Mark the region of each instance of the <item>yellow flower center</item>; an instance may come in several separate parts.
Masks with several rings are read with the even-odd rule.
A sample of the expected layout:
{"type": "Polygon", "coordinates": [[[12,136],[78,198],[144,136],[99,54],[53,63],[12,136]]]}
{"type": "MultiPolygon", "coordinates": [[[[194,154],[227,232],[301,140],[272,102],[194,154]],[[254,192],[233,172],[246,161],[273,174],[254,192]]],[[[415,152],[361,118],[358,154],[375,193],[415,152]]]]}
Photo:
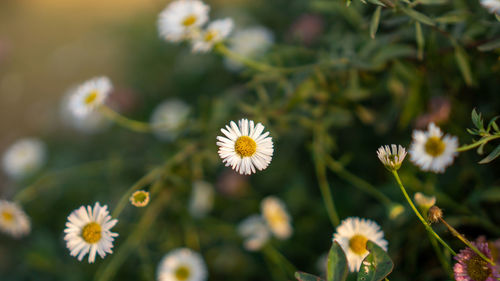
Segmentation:
{"type": "Polygon", "coordinates": [[[179,266],[175,271],[175,275],[176,279],[180,281],[185,280],[187,280],[190,276],[190,269],[186,266],[179,266]]]}
{"type": "Polygon", "coordinates": [[[133,199],[134,201],[138,203],[142,203],[146,200],[147,196],[147,193],[142,191],[143,192],[138,192],[134,194],[133,199]]]}
{"type": "Polygon", "coordinates": [[[475,255],[465,262],[467,267],[466,270],[467,270],[467,274],[472,280],[477,281],[484,281],[489,277],[491,276],[492,272],[491,268],[489,267],[487,262],[477,255],[475,255]]]}
{"type": "Polygon", "coordinates": [[[241,157],[249,157],[253,155],[256,151],[257,145],[255,141],[251,138],[247,136],[241,136],[236,140],[235,145],[235,150],[237,154],[241,157]]]}
{"type": "Polygon", "coordinates": [[[85,100],[85,104],[88,105],[92,104],[96,99],[98,95],[98,93],[95,89],[94,91],[92,91],[86,96],[85,100]]]}
{"type": "Polygon", "coordinates": [[[362,255],[366,253],[367,252],[366,248],[366,244],[368,240],[365,236],[357,234],[356,233],[349,241],[349,246],[352,251],[358,255],[362,255]]]}
{"type": "Polygon", "coordinates": [[[86,243],[94,244],[100,241],[102,235],[101,231],[101,227],[98,223],[94,222],[91,222],[84,226],[82,230],[81,235],[84,241],[88,242],[86,243]]]}
{"type": "Polygon", "coordinates": [[[425,152],[434,157],[437,157],[441,155],[444,151],[446,146],[444,142],[438,137],[433,136],[433,137],[428,138],[428,139],[425,144],[425,152]]]}
{"type": "Polygon", "coordinates": [[[188,27],[192,25],[197,21],[197,17],[194,15],[190,15],[186,17],[185,17],[183,21],[182,20],[182,25],[185,25],[183,26],[188,27]]]}
{"type": "Polygon", "coordinates": [[[268,220],[270,224],[275,225],[279,224],[283,224],[287,222],[287,218],[286,217],[281,210],[275,209],[277,210],[270,211],[267,215],[268,220]]]}
{"type": "Polygon", "coordinates": [[[13,222],[14,218],[14,216],[11,212],[7,211],[3,211],[2,214],[2,216],[3,220],[9,223],[13,222]]]}
{"type": "Polygon", "coordinates": [[[204,39],[206,42],[210,42],[210,41],[214,40],[217,34],[217,32],[212,30],[213,31],[207,31],[205,34],[204,39]]]}

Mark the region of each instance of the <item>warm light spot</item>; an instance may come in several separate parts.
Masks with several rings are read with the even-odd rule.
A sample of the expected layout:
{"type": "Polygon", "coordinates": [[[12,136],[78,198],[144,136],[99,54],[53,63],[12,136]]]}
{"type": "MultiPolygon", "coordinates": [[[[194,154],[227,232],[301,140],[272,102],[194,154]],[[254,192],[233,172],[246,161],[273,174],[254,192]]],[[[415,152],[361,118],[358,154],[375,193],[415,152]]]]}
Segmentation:
{"type": "Polygon", "coordinates": [[[91,222],[84,226],[82,230],[81,235],[84,241],[88,242],[86,243],[94,244],[100,241],[102,235],[101,232],[101,227],[98,223],[94,222],[91,222]]]}
{"type": "Polygon", "coordinates": [[[2,216],[3,220],[10,223],[11,221],[12,223],[14,219],[14,215],[11,212],[7,211],[3,211],[2,214],[2,216]]]}
{"type": "Polygon", "coordinates": [[[175,271],[175,275],[176,279],[180,281],[187,280],[190,276],[190,271],[188,267],[186,266],[179,266],[175,271]]]}
{"type": "Polygon", "coordinates": [[[241,136],[236,140],[235,145],[235,150],[237,154],[241,157],[249,157],[253,155],[256,151],[257,145],[255,141],[251,138],[247,136],[241,136]]]}
{"type": "Polygon", "coordinates": [[[182,25],[184,25],[186,27],[192,26],[197,20],[196,16],[194,15],[190,15],[188,16],[182,21],[182,25]]]}
{"type": "Polygon", "coordinates": [[[349,246],[351,250],[355,253],[359,255],[362,255],[366,253],[367,252],[366,248],[366,244],[368,240],[365,236],[357,234],[356,233],[349,241],[349,246]]]}
{"type": "Polygon", "coordinates": [[[96,99],[98,95],[98,92],[94,90],[95,91],[91,91],[86,97],[85,100],[85,104],[87,104],[88,105],[93,103],[96,99]]]}
{"type": "Polygon", "coordinates": [[[212,30],[213,31],[207,31],[205,34],[204,39],[206,42],[210,42],[215,39],[215,38],[217,34],[217,32],[212,30]]]}
{"type": "Polygon", "coordinates": [[[276,225],[283,224],[287,223],[287,218],[285,214],[279,209],[274,209],[276,210],[271,210],[267,212],[266,216],[268,220],[271,225],[276,225]]]}
{"type": "Polygon", "coordinates": [[[487,262],[477,255],[475,255],[469,259],[465,261],[467,268],[467,274],[472,280],[477,281],[484,281],[490,277],[492,272],[491,268],[489,267],[487,262]]]}
{"type": "Polygon", "coordinates": [[[428,138],[428,139],[425,144],[425,152],[434,157],[437,157],[441,155],[444,151],[446,146],[444,142],[438,137],[433,136],[433,137],[428,138]]]}

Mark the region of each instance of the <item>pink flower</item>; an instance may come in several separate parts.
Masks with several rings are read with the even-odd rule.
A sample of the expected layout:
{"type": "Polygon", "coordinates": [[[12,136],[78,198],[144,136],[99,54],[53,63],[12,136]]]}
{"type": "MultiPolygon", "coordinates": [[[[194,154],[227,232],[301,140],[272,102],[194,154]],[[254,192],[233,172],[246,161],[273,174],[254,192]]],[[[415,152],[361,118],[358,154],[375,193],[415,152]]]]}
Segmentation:
{"type": "MultiPolygon", "coordinates": [[[[454,256],[457,262],[454,266],[454,275],[456,281],[497,281],[497,278],[500,278],[500,275],[497,268],[494,267],[483,259],[478,255],[470,248],[467,248],[460,251],[458,255],[454,256]]],[[[491,259],[492,257],[487,243],[481,242],[472,242],[479,250],[481,252],[486,256],[491,259]]]]}

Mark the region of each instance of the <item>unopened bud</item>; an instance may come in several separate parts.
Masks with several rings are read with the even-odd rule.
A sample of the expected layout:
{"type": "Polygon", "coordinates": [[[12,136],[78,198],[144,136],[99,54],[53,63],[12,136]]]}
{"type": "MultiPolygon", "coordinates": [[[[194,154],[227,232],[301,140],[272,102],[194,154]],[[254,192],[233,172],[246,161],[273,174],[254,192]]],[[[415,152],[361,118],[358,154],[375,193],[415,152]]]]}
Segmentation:
{"type": "Polygon", "coordinates": [[[442,210],[438,207],[435,205],[431,207],[428,212],[428,220],[432,223],[437,223],[442,218],[443,214],[442,210]]]}

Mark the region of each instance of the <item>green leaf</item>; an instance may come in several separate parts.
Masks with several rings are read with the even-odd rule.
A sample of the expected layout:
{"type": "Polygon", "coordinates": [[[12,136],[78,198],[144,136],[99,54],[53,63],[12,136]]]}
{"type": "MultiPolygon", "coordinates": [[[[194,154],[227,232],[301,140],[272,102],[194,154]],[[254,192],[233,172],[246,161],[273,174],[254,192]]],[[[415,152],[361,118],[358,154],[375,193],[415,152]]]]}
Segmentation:
{"type": "Polygon", "coordinates": [[[479,164],[485,164],[489,163],[495,159],[500,156],[500,145],[498,145],[491,153],[479,162],[479,164]]]}
{"type": "Polygon", "coordinates": [[[472,74],[470,67],[469,60],[466,53],[459,45],[455,46],[455,57],[460,70],[464,79],[465,83],[469,86],[473,85],[473,81],[472,74]]]}
{"type": "Polygon", "coordinates": [[[418,59],[421,60],[423,59],[423,51],[425,43],[425,39],[424,39],[420,22],[415,22],[416,34],[416,38],[418,49],[418,59]]]}
{"type": "Polygon", "coordinates": [[[483,122],[482,118],[481,113],[478,113],[475,108],[474,108],[471,114],[471,118],[474,125],[477,129],[481,130],[485,129],[483,127],[483,122]]]}
{"type": "Polygon", "coordinates": [[[400,7],[401,10],[406,14],[417,21],[427,25],[433,26],[436,24],[434,20],[423,14],[417,11],[410,8],[404,7],[400,7]]]}
{"type": "Polygon", "coordinates": [[[486,51],[491,51],[500,48],[500,39],[496,39],[498,40],[491,41],[486,43],[479,46],[478,45],[478,50],[483,52],[486,51]]]}
{"type": "Polygon", "coordinates": [[[491,132],[490,131],[492,127],[496,132],[500,131],[500,130],[497,124],[496,125],[496,120],[500,118],[500,116],[497,116],[490,120],[490,121],[487,127],[487,132],[491,132]]]}
{"type": "Polygon", "coordinates": [[[345,254],[338,242],[334,241],[328,255],[327,270],[327,281],[342,281],[346,280],[348,274],[348,270],[347,261],[345,254]]]}
{"type": "Polygon", "coordinates": [[[300,281],[323,281],[325,280],[319,277],[308,273],[302,272],[295,272],[295,278],[300,281]]]}
{"type": "Polygon", "coordinates": [[[370,253],[363,261],[360,268],[357,278],[358,281],[381,281],[391,273],[393,269],[394,265],[392,261],[386,252],[372,241],[368,241],[366,247],[370,253]]]}
{"type": "Polygon", "coordinates": [[[380,1],[378,0],[366,0],[369,2],[373,4],[385,7],[386,5],[380,1]]]}
{"type": "Polygon", "coordinates": [[[370,27],[370,36],[373,40],[375,37],[375,35],[378,29],[380,17],[381,11],[381,6],[378,6],[373,14],[370,27]]]}
{"type": "Polygon", "coordinates": [[[439,5],[446,4],[450,1],[448,0],[420,0],[419,3],[425,5],[439,5]]]}

